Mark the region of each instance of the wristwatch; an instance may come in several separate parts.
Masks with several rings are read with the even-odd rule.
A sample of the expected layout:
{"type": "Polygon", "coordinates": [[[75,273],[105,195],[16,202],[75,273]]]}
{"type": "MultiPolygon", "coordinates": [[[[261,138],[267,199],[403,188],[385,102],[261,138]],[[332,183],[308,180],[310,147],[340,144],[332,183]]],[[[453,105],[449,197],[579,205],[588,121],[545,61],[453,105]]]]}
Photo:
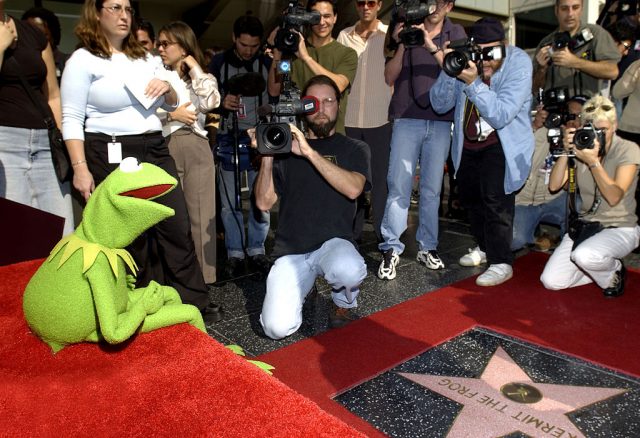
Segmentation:
{"type": "Polygon", "coordinates": [[[442,48],[437,46],[436,45],[436,49],[431,51],[430,50],[430,54],[434,55],[440,51],[442,50],[442,48]]]}

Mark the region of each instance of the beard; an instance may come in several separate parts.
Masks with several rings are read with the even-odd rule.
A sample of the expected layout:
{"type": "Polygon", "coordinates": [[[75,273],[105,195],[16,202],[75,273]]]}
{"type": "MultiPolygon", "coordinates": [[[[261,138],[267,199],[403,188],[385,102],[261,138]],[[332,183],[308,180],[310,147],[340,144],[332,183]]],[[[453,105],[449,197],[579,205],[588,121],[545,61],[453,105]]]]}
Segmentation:
{"type": "Polygon", "coordinates": [[[318,117],[313,120],[307,119],[307,124],[308,128],[312,131],[317,138],[325,138],[330,136],[337,123],[337,117],[332,120],[326,114],[324,119],[317,121],[318,117]]]}

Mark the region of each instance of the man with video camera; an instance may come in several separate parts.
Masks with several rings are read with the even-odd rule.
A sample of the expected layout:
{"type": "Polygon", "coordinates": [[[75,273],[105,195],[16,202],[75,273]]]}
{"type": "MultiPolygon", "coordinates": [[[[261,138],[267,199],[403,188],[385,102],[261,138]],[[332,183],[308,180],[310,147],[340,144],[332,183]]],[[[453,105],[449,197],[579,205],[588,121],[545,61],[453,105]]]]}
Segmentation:
{"type": "MultiPolygon", "coordinates": [[[[337,19],[336,0],[309,0],[305,11],[298,7],[291,6],[283,18],[285,27],[279,27],[274,30],[269,38],[269,43],[274,45],[273,51],[274,62],[269,72],[268,87],[270,96],[279,96],[282,91],[282,76],[278,74],[277,68],[280,60],[289,59],[295,54],[296,58],[293,62],[291,68],[291,78],[298,87],[302,87],[311,78],[317,75],[325,75],[329,77],[337,84],[341,94],[342,103],[338,117],[336,131],[345,134],[344,122],[348,95],[346,91],[354,79],[358,63],[358,57],[356,51],[337,42],[331,35],[337,19]],[[309,36],[306,42],[302,32],[305,25],[309,28],[309,36]]],[[[289,2],[293,4],[298,2],[289,2]]]]}
{"type": "Polygon", "coordinates": [[[388,192],[381,229],[383,241],[378,245],[383,257],[377,273],[379,279],[390,280],[396,278],[396,266],[405,247],[400,238],[406,229],[413,181],[416,165],[420,163],[420,184],[419,223],[416,233],[418,246],[417,261],[432,270],[444,269],[445,265],[437,253],[440,197],[445,163],[449,153],[451,138],[452,111],[441,114],[436,113],[429,98],[429,90],[436,80],[443,58],[445,42],[467,37],[462,26],[453,23],[446,17],[453,7],[454,1],[440,0],[434,6],[434,2],[405,1],[395,15],[403,15],[392,20],[398,22],[390,36],[390,44],[397,47],[394,54],[385,66],[385,81],[394,88],[389,109],[389,119],[393,121],[388,174],[387,178],[388,192]]]}
{"type": "MultiPolygon", "coordinates": [[[[267,211],[279,200],[279,217],[272,256],[276,259],[267,278],[267,289],[260,319],[265,334],[272,339],[281,339],[297,331],[301,324],[303,303],[318,276],[323,276],[332,288],[332,306],[328,325],[333,328],[343,326],[356,318],[352,310],[356,307],[360,284],[366,275],[366,264],[352,242],[352,229],[356,208],[356,200],[365,188],[370,186],[370,153],[367,144],[335,132],[341,95],[338,85],[326,75],[312,77],[301,94],[313,96],[319,101],[318,111],[306,117],[309,139],[293,123],[289,125],[293,139],[290,153],[263,156],[255,187],[256,203],[261,210],[267,211]]],[[[264,151],[261,138],[251,129],[252,146],[264,151]]]]}
{"type": "Polygon", "coordinates": [[[558,21],[558,29],[542,39],[536,50],[533,89],[534,93],[540,88],[549,89],[561,87],[567,87],[572,95],[585,95],[589,97],[601,93],[603,89],[608,87],[608,82],[604,85],[603,80],[615,80],[618,76],[618,69],[617,64],[621,57],[615,42],[609,33],[597,24],[582,24],[581,19],[584,0],[555,0],[555,14],[558,21]]]}
{"type": "Polygon", "coordinates": [[[238,135],[239,151],[238,171],[247,171],[250,195],[260,162],[259,158],[250,153],[249,141],[246,130],[255,127],[258,122],[258,109],[269,101],[265,85],[271,63],[271,59],[260,51],[264,30],[259,18],[244,15],[238,18],[234,23],[232,38],[233,47],[212,59],[209,69],[219,83],[222,96],[221,113],[221,120],[216,141],[216,147],[218,178],[218,187],[221,203],[221,217],[225,231],[225,245],[227,252],[227,260],[223,270],[227,278],[235,277],[241,274],[246,253],[250,259],[251,264],[259,273],[266,275],[271,265],[265,253],[264,243],[270,228],[270,212],[258,210],[255,205],[254,197],[250,196],[248,230],[245,250],[245,233],[243,213],[236,205],[237,192],[236,187],[236,168],[234,160],[235,136],[238,135]],[[240,89],[249,89],[255,82],[254,78],[245,74],[256,73],[262,75],[262,90],[253,90],[252,95],[241,95],[240,90],[231,89],[230,84],[240,89]],[[234,118],[238,123],[234,127],[234,118]]]}
{"type": "Polygon", "coordinates": [[[521,188],[529,174],[534,143],[530,114],[532,66],[530,58],[522,49],[506,44],[503,23],[493,18],[481,18],[472,25],[467,43],[452,42],[449,46],[460,47],[455,50],[448,48],[443,64],[443,71],[430,91],[431,104],[436,112],[445,113],[455,107],[452,153],[461,201],[468,213],[471,231],[478,245],[459,260],[461,266],[474,266],[488,262],[489,268],[475,280],[479,286],[493,286],[503,283],[512,277],[513,254],[511,248],[515,192],[521,188]]]}
{"type": "Polygon", "coordinates": [[[569,230],[546,264],[540,280],[547,289],[559,290],[595,282],[603,291],[604,297],[617,297],[623,294],[626,272],[622,259],[638,246],[640,239],[640,229],[635,211],[636,203],[634,195],[638,180],[638,167],[640,163],[640,151],[637,145],[616,135],[617,117],[613,102],[601,96],[595,96],[585,103],[582,112],[583,127],[579,129],[565,129],[563,142],[567,150],[563,156],[559,157],[551,173],[549,185],[550,190],[561,190],[568,182],[575,181],[581,200],[580,212],[573,211],[569,218],[569,230]]]}

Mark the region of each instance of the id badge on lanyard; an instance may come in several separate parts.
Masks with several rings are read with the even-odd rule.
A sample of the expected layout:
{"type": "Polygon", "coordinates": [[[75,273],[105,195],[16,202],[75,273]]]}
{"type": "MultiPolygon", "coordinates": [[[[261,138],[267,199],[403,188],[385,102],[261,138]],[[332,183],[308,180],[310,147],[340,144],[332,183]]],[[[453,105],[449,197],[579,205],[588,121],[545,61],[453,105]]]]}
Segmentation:
{"type": "Polygon", "coordinates": [[[116,137],[115,134],[112,134],[112,142],[107,143],[108,151],[108,162],[111,164],[117,164],[121,163],[122,159],[122,144],[116,141],[116,137]]]}

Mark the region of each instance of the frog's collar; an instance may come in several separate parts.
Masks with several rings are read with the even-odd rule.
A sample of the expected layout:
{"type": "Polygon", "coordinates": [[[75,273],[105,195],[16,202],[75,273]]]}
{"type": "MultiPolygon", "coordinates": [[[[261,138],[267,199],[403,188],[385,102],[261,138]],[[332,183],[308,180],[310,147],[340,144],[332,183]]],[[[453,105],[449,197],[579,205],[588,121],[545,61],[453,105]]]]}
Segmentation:
{"type": "Polygon", "coordinates": [[[118,279],[117,258],[120,257],[130,269],[134,276],[138,269],[136,264],[129,252],[124,249],[117,249],[109,248],[99,244],[86,241],[82,239],[73,233],[60,241],[53,249],[46,261],[51,262],[56,255],[65,248],[58,264],[58,270],[78,249],[82,249],[83,261],[83,273],[93,266],[98,256],[101,252],[106,256],[113,272],[118,279]]]}

